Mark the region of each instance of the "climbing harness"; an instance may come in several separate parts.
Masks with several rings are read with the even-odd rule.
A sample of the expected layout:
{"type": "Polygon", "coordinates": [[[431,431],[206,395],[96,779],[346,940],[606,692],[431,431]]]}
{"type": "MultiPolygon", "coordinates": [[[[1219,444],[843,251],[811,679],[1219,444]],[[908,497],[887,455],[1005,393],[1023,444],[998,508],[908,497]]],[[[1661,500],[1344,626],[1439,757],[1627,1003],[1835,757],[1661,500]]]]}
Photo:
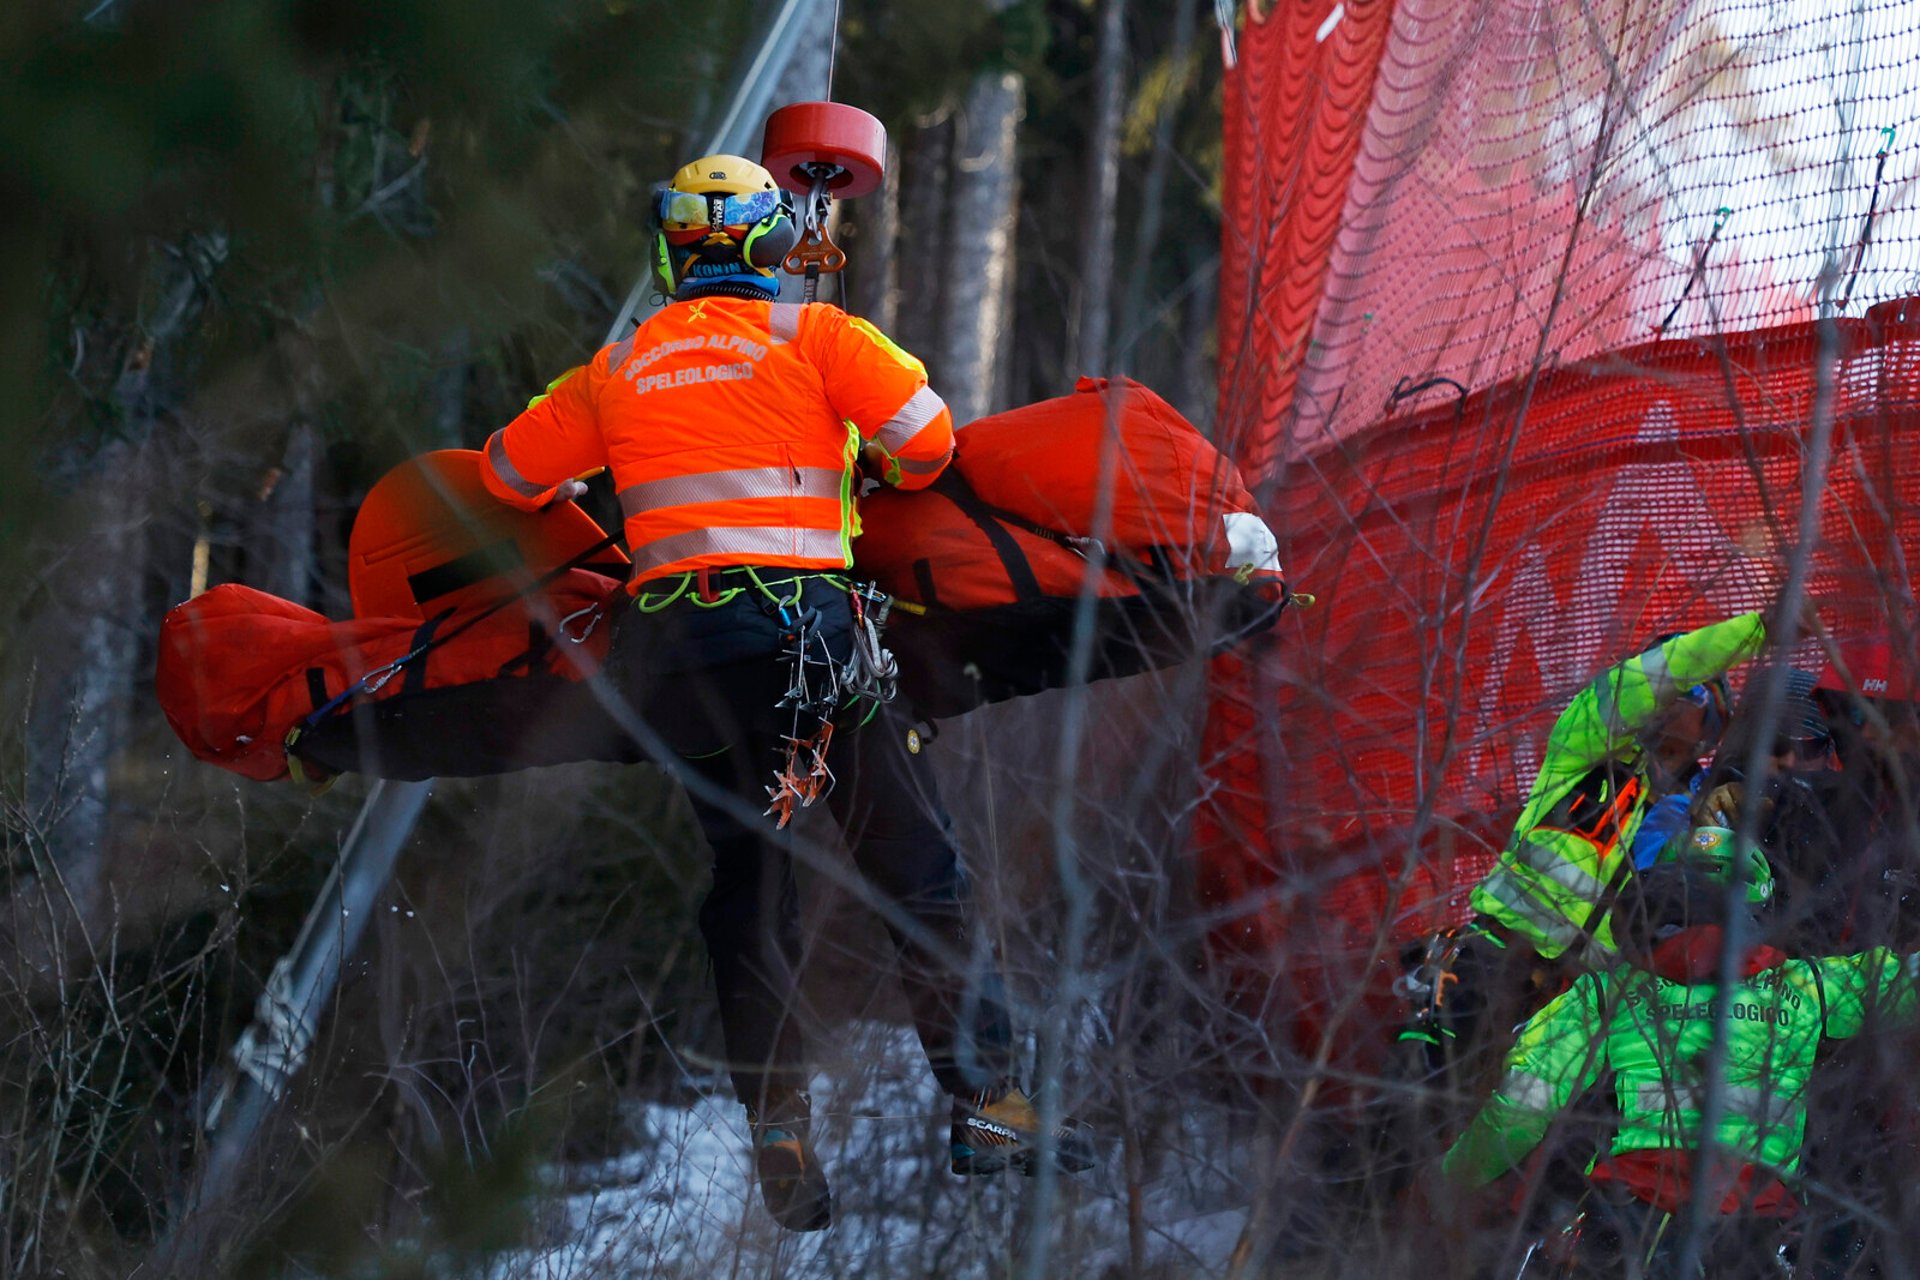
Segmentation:
{"type": "Polygon", "coordinates": [[[1449,989],[1460,981],[1455,969],[1464,945],[1470,937],[1481,934],[1467,925],[1436,934],[1429,938],[1421,960],[1392,982],[1392,991],[1411,1007],[1411,1023],[1397,1038],[1439,1046],[1442,1039],[1453,1039],[1456,1033],[1447,1023],[1446,1013],[1449,989]]]}
{"type": "Polygon", "coordinates": [[[785,828],[796,811],[810,806],[830,792],[835,780],[827,759],[838,713],[862,701],[871,704],[868,715],[897,695],[898,665],[892,653],[881,644],[881,635],[892,601],[871,584],[849,583],[835,575],[814,575],[847,592],[853,623],[850,651],[845,662],[835,660],[821,631],[822,611],[803,605],[803,577],[794,577],[792,595],[782,597],[753,577],[769,609],[781,622],[782,659],[788,670],[788,686],[777,707],[788,714],[783,756],[767,791],[769,802],[766,815],[776,818],[776,828],[785,828]]]}
{"type": "Polygon", "coordinates": [[[862,582],[849,591],[855,626],[851,656],[847,669],[847,687],[852,696],[867,699],[877,704],[891,702],[897,694],[899,670],[895,656],[881,644],[881,634],[893,602],[891,598],[872,584],[862,582]]]}
{"type": "Polygon", "coordinates": [[[767,790],[770,802],[766,814],[776,818],[776,828],[785,828],[797,809],[811,806],[831,789],[834,779],[826,761],[834,726],[833,718],[842,701],[841,671],[819,633],[820,610],[800,607],[801,591],[797,585],[792,600],[777,602],[785,648],[782,655],[790,670],[789,686],[777,707],[790,713],[783,760],[767,790]]]}

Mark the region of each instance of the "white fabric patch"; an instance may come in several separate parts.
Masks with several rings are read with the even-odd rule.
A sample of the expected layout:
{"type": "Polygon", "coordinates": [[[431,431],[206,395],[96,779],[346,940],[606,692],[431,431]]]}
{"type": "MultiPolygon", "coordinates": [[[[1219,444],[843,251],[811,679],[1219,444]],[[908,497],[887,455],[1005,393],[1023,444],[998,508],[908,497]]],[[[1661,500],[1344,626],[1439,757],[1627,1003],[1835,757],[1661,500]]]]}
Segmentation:
{"type": "Polygon", "coordinates": [[[1498,1091],[1508,1102],[1517,1107],[1538,1111],[1550,1111],[1554,1109],[1554,1098],[1552,1086],[1548,1081],[1528,1073],[1514,1070],[1508,1073],[1498,1091]]]}
{"type": "Polygon", "coordinates": [[[1256,571],[1281,572],[1277,539],[1268,526],[1255,513],[1229,512],[1222,517],[1228,544],[1227,568],[1234,569],[1250,566],[1256,571]]]}

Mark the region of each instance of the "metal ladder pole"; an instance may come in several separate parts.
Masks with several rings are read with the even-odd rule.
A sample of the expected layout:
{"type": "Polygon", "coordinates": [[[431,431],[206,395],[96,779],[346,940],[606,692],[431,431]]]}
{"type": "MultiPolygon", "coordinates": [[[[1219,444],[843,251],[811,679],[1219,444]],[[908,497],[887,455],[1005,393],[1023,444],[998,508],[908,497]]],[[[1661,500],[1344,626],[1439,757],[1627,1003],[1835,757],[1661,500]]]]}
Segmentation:
{"type": "Polygon", "coordinates": [[[233,1068],[208,1111],[204,1124],[212,1137],[208,1152],[170,1231],[149,1261],[150,1274],[165,1275],[190,1268],[201,1272],[227,1233],[224,1212],[260,1131],[306,1061],[322,1012],[338,987],[346,959],[353,954],[429,794],[430,782],[376,781],[290,951],[277,962],[255,1006],[255,1017],[232,1050],[233,1068]]]}

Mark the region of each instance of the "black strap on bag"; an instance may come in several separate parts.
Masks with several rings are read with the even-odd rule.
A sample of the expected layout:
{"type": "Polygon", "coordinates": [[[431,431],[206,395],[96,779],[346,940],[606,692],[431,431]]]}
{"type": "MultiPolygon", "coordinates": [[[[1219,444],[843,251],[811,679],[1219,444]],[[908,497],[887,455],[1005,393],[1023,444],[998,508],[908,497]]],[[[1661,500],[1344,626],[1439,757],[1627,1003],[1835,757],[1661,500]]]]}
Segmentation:
{"type": "Polygon", "coordinates": [[[589,548],[510,595],[503,597],[444,634],[435,635],[436,628],[454,613],[451,609],[429,620],[414,635],[414,645],[409,652],[393,662],[366,674],[307,717],[306,724],[310,727],[317,724],[333,711],[361,692],[378,689],[404,668],[409,670],[405,689],[412,691],[424,686],[424,668],[413,669],[413,664],[504,608],[537,593],[615,544],[621,535],[617,533],[607,535],[589,548]]]}
{"type": "Polygon", "coordinates": [[[538,665],[543,662],[554,646],[554,638],[545,625],[536,620],[528,622],[528,647],[520,654],[506,661],[496,670],[496,677],[511,677],[523,671],[531,674],[538,665]]]}
{"type": "MultiPolygon", "coordinates": [[[[1005,568],[1017,600],[1023,603],[1040,599],[1043,595],[1028,559],[1007,529],[1011,527],[1059,546],[1094,564],[1089,548],[1102,553],[1101,567],[1127,580],[1143,595],[1170,588],[1180,581],[1167,548],[1155,547],[1146,550],[1150,563],[1142,564],[1127,554],[1116,554],[1097,539],[1063,532],[982,500],[955,468],[948,468],[930,488],[948,498],[987,536],[1005,568]]],[[[929,584],[921,582],[924,593],[929,584]]]]}
{"type": "Polygon", "coordinates": [[[309,667],[305,672],[309,695],[313,708],[317,710],[328,703],[329,697],[326,691],[325,672],[321,667],[309,667]]]}
{"type": "Polygon", "coordinates": [[[999,512],[980,498],[954,468],[948,467],[930,488],[946,497],[984,533],[1002,562],[1017,600],[1023,603],[1041,600],[1042,593],[1030,563],[1016,540],[1007,529],[1006,513],[999,512]]]}
{"type": "MultiPolygon", "coordinates": [[[[984,501],[950,468],[933,487],[937,489],[953,475],[957,490],[964,490],[966,501],[956,491],[947,493],[976,524],[987,530],[986,521],[1012,527],[1057,545],[1092,563],[1090,548],[1102,554],[1101,566],[1125,579],[1144,595],[1159,589],[1174,587],[1183,580],[1175,570],[1173,555],[1168,547],[1151,546],[1138,553],[1146,558],[1144,563],[1130,554],[1115,554],[1113,549],[1094,537],[1071,534],[1045,526],[1024,516],[984,501]]],[[[1008,539],[1017,555],[1019,544],[1008,539]]],[[[1020,555],[1020,564],[1026,566],[1025,556],[1020,555]]]]}
{"type": "Polygon", "coordinates": [[[920,596],[920,604],[929,607],[937,607],[939,603],[930,559],[923,557],[913,561],[912,571],[920,596]]]}
{"type": "Polygon", "coordinates": [[[402,692],[415,693],[424,690],[428,665],[423,656],[434,647],[434,636],[438,629],[453,613],[453,609],[447,609],[427,619],[414,633],[410,647],[413,652],[422,655],[421,661],[411,663],[407,666],[402,687],[402,692]]]}

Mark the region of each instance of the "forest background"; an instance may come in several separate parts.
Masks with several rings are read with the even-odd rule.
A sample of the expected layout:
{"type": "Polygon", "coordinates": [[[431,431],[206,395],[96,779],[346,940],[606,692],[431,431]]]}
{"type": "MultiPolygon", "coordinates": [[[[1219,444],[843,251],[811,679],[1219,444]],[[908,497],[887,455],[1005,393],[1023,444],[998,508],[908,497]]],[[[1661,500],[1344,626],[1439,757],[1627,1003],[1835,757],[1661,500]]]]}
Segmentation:
{"type": "MultiPolygon", "coordinates": [[[[274,961],[288,947],[366,791],[355,778],[322,795],[240,781],[191,759],[172,737],[151,695],[155,637],[165,609],[212,584],[239,581],[344,618],[346,535],[360,496],[388,467],[431,447],[476,447],[546,383],[597,347],[648,256],[649,187],[693,155],[769,5],[608,0],[63,1],[0,10],[0,404],[10,405],[0,479],[0,553],[8,616],[0,635],[0,785],[6,861],[0,952],[0,1274],[123,1275],[152,1248],[203,1150],[195,1119],[274,961]]],[[[269,1149],[246,1266],[256,1274],[407,1271],[444,1252],[485,1255],[535,1235],[541,1170],[583,1167],[636,1146],[635,1101],[705,1096],[719,1048],[694,921],[705,857],[677,791],[651,770],[576,768],[439,786],[269,1149]]],[[[848,0],[818,7],[773,102],[833,95],[885,121],[895,149],[888,188],[844,209],[845,302],[922,356],[959,419],[1069,391],[1077,374],[1127,371],[1205,426],[1211,417],[1220,148],[1219,52],[1198,0],[1127,6],[1119,0],[848,0]]],[[[1114,1126],[1122,1258],[1147,1267],[1139,1135],[1179,1114],[1174,1094],[1153,1105],[1152,1029],[1194,997],[1182,849],[1199,688],[1190,674],[1103,694],[1095,731],[1082,735],[1054,706],[992,708],[948,725],[937,747],[1032,1029],[1057,937],[1063,845],[1090,852],[1072,873],[1100,902],[1089,972],[1108,964],[1094,1039],[1142,1056],[1071,1100],[1114,1126]]],[[[819,937],[814,1003],[847,1042],[897,1018],[876,927],[821,889],[819,937]]],[[[990,1192],[987,1254],[1050,1232],[1019,1199],[990,1192]]],[[[937,1154],[935,1119],[912,1130],[937,1154]]]]}

